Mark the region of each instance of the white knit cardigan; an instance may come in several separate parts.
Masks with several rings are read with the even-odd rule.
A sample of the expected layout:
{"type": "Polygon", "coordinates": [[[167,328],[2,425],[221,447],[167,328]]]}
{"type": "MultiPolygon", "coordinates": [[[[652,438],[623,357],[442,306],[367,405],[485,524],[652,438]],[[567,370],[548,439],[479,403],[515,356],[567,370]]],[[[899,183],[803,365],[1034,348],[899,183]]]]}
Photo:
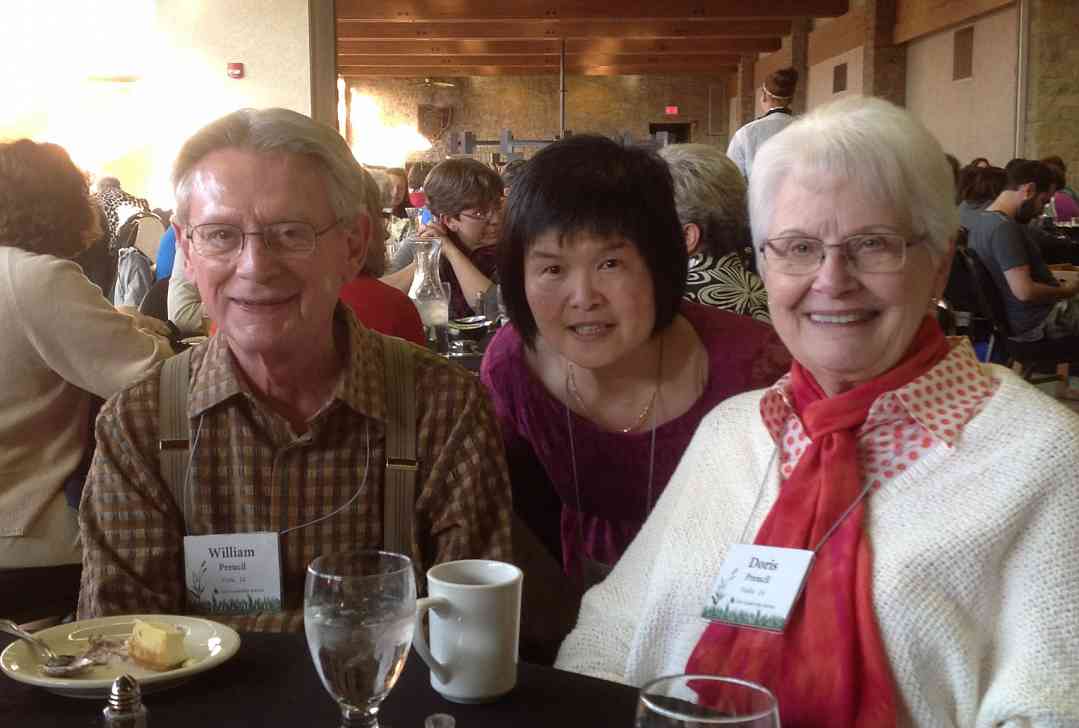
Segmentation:
{"type": "MultiPolygon", "coordinates": [[[[900,726],[1079,726],[1079,417],[1000,366],[989,370],[1000,382],[998,390],[966,426],[955,449],[939,442],[904,473],[869,497],[866,524],[873,548],[873,602],[898,689],[900,726]]],[[[764,476],[775,447],[760,419],[760,390],[729,399],[705,417],[650,518],[608,579],[585,595],[577,625],[562,646],[555,666],[637,686],[663,674],[681,673],[706,624],[699,616],[728,545],[738,540],[747,526],[750,542],[777,497],[779,482],[775,467],[764,476]],[[763,484],[761,503],[750,514],[763,484]]]]}

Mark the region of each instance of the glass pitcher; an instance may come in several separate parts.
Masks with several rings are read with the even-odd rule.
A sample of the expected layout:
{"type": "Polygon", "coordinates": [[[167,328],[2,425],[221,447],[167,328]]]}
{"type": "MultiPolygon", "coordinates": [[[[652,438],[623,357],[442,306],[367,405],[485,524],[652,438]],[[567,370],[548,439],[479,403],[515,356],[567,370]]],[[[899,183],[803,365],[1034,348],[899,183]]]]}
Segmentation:
{"type": "Polygon", "coordinates": [[[428,346],[438,353],[446,353],[449,305],[449,286],[441,281],[439,270],[441,244],[437,239],[425,238],[417,238],[409,242],[414,246],[416,267],[409,292],[409,296],[416,306],[424,326],[428,346]]]}

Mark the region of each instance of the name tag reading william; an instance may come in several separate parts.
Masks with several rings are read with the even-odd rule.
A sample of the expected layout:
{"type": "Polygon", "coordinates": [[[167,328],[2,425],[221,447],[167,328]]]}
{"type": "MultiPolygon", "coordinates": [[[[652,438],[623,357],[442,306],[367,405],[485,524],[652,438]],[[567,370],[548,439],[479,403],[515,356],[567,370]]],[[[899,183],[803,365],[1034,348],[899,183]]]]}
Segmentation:
{"type": "Polygon", "coordinates": [[[188,536],[184,538],[185,579],[189,609],[204,614],[240,614],[264,611],[280,611],[282,604],[281,567],[278,534],[274,532],[188,536]]]}
{"type": "Polygon", "coordinates": [[[782,632],[802,590],[814,556],[813,551],[746,544],[735,544],[730,547],[701,615],[706,619],[736,626],[782,632]]]}

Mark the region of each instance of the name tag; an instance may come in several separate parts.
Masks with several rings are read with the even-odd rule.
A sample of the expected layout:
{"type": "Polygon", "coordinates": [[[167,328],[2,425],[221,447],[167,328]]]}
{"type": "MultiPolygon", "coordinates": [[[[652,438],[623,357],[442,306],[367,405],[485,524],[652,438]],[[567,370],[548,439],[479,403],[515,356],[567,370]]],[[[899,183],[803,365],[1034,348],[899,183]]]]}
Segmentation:
{"type": "Polygon", "coordinates": [[[734,544],[730,548],[711,590],[709,598],[702,612],[703,618],[732,625],[780,632],[784,629],[794,605],[800,595],[814,555],[813,551],[746,544],[734,544]]]}
{"type": "Polygon", "coordinates": [[[184,538],[185,578],[188,604],[191,611],[207,614],[240,614],[264,611],[280,611],[282,604],[281,568],[278,533],[273,532],[258,532],[253,533],[188,536],[184,538]]]}

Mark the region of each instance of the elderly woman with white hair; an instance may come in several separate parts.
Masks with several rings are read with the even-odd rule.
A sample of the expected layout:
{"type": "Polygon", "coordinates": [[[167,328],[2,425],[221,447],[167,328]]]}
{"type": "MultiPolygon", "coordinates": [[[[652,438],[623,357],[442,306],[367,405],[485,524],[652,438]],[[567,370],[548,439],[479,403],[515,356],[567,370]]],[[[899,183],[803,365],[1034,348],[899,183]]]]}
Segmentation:
{"type": "Polygon", "coordinates": [[[650,518],[611,575],[585,596],[576,628],[561,647],[557,666],[636,685],[669,673],[721,674],[761,683],[776,694],[784,726],[1057,726],[1079,724],[1079,564],[1073,556],[1079,548],[1079,419],[1003,367],[979,363],[966,339],[946,339],[929,312],[947,277],[958,223],[950,170],[940,145],[910,114],[882,100],[861,98],[826,106],[797,121],[762,147],[749,185],[752,232],[775,328],[796,359],[790,372],[770,388],[730,398],[705,417],[650,518]]]}
{"type": "Polygon", "coordinates": [[[746,182],[737,166],[718,147],[702,144],[677,144],[663,147],[658,153],[668,164],[674,184],[675,202],[689,257],[689,263],[684,298],[768,322],[767,299],[761,278],[750,268],[752,249],[749,233],[746,182]]]}

